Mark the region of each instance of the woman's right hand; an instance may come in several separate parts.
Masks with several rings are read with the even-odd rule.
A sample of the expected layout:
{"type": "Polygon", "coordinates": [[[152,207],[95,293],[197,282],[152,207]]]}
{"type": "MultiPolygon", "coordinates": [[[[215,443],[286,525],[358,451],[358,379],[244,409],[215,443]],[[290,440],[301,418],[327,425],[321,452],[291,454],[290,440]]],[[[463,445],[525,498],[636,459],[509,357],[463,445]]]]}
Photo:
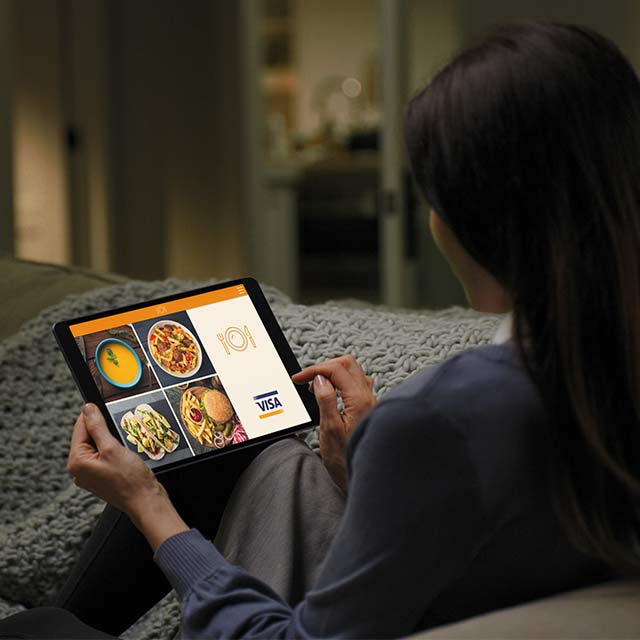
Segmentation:
{"type": "Polygon", "coordinates": [[[374,405],[376,401],[372,390],[373,380],[365,374],[357,360],[350,354],[306,368],[292,377],[294,383],[299,384],[313,381],[312,388],[320,410],[320,451],[323,462],[335,483],[346,493],[347,485],[347,469],[345,451],[346,442],[349,436],[374,405]],[[336,390],[340,391],[344,407],[342,412],[338,411],[336,390]]]}

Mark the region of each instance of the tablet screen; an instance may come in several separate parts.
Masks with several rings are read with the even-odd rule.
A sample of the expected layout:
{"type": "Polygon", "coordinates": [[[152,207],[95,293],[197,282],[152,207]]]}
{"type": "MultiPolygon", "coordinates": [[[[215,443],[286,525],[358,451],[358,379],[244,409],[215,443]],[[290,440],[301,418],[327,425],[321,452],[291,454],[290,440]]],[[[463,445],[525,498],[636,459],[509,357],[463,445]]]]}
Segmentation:
{"type": "MultiPolygon", "coordinates": [[[[259,311],[246,288],[256,281],[242,280],[223,287],[147,304],[66,325],[73,340],[124,445],[139,455],[151,467],[157,469],[237,446],[300,426],[313,424],[308,402],[303,402],[304,393],[291,382],[291,352],[271,313],[265,327],[264,310],[259,311]],[[283,342],[290,356],[288,371],[282,358],[283,342]],[[274,343],[274,331],[280,338],[278,349],[274,343]]],[[[261,304],[268,305],[260,293],[261,304]]],[[[72,359],[67,358],[73,370],[72,359]]]]}

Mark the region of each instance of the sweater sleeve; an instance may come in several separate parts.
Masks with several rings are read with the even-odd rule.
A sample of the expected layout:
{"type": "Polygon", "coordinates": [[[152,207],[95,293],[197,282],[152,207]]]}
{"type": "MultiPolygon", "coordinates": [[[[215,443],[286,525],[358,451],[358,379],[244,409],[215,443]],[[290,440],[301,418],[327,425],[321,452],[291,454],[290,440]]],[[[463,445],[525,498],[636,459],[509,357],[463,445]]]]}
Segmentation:
{"type": "Polygon", "coordinates": [[[156,552],[156,560],[183,599],[184,637],[259,637],[263,638],[308,637],[397,637],[415,630],[432,600],[459,578],[473,558],[482,539],[480,491],[463,435],[424,402],[389,400],[380,404],[358,428],[349,446],[350,475],[348,500],[343,520],[323,566],[318,582],[295,609],[291,609],[269,587],[224,560],[212,545],[195,532],[181,533],[165,542],[156,552]]]}
{"type": "Polygon", "coordinates": [[[293,610],[266,584],[250,575],[242,569],[227,562],[217,549],[195,529],[174,535],[164,542],[157,550],[154,558],[182,601],[182,638],[304,638],[308,637],[297,623],[293,610]]]}

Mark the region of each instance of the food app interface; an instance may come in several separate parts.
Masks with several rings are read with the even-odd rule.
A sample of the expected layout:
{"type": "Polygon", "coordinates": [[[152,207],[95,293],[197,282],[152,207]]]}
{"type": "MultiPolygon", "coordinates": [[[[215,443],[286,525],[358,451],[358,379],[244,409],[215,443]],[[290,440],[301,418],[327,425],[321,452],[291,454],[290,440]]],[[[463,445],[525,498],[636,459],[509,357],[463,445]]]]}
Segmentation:
{"type": "Polygon", "coordinates": [[[244,286],[240,284],[225,288],[73,325],[70,330],[126,446],[141,456],[149,466],[155,467],[231,446],[307,422],[311,419],[244,286]]]}

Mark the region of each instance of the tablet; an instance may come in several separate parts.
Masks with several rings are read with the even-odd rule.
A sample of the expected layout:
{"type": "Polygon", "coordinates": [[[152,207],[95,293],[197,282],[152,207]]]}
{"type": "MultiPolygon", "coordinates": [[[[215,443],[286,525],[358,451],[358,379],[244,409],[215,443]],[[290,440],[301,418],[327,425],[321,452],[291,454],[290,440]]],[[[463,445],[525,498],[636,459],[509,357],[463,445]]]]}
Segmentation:
{"type": "Polygon", "coordinates": [[[249,277],[54,324],[53,331],[84,399],[99,406],[114,436],[138,455],[157,473],[286,435],[318,424],[318,409],[314,398],[307,385],[295,386],[290,378],[300,367],[257,282],[249,277]]]}

